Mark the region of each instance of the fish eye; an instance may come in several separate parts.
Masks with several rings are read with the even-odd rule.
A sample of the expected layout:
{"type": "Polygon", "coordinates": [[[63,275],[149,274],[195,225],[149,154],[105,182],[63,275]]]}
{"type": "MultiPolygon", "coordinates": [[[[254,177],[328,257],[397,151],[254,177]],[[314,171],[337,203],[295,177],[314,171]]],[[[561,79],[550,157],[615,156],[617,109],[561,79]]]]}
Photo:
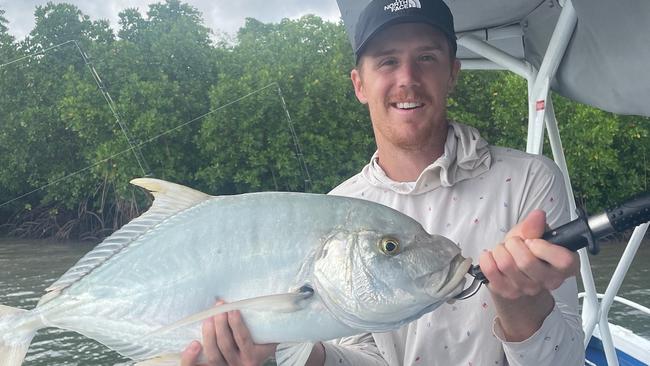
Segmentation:
{"type": "Polygon", "coordinates": [[[390,237],[384,237],[379,244],[380,250],[385,254],[390,256],[395,255],[399,253],[400,249],[399,241],[397,239],[390,237]]]}

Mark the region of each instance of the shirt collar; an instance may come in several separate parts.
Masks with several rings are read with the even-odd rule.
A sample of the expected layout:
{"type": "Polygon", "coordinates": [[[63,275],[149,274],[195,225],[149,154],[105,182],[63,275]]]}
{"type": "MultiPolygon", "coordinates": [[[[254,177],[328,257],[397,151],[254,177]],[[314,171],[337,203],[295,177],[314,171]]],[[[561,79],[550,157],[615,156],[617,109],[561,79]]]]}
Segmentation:
{"type": "Polygon", "coordinates": [[[397,182],[388,177],[379,164],[377,151],[372,157],[370,162],[364,168],[361,173],[373,185],[402,194],[410,194],[415,195],[425,193],[439,187],[449,187],[461,181],[478,176],[488,170],[491,164],[491,157],[487,142],[483,139],[475,128],[454,122],[450,122],[443,155],[426,168],[422,172],[415,182],[397,182]]]}

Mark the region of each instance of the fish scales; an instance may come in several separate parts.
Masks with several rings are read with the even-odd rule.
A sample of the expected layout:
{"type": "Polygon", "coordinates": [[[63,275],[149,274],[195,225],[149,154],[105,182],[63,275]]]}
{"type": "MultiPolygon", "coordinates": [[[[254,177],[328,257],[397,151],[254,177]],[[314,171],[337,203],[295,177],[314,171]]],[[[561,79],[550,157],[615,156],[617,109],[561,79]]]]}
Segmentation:
{"type": "MultiPolygon", "coordinates": [[[[99,341],[127,357],[142,360],[165,354],[178,353],[193,339],[201,339],[200,322],[186,324],[162,333],[156,330],[213,306],[217,298],[229,303],[274,294],[296,294],[304,284],[315,290],[308,300],[299,303],[269,302],[267,311],[244,306],[240,309],[256,342],[310,342],[355,334],[368,330],[396,327],[420,316],[455,294],[461,287],[468,260],[459,257],[459,249],[445,238],[430,236],[412,219],[384,206],[356,199],[312,194],[271,192],[213,197],[167,182],[144,178],[143,182],[169,192],[153,192],[156,198],[150,211],[110,237],[78,262],[81,266],[70,269],[36,309],[12,317],[23,319],[22,330],[48,326],[73,330],[99,341]],[[403,242],[399,255],[381,254],[380,245],[387,239],[403,242]],[[433,282],[425,289],[415,288],[423,279],[433,282]],[[442,295],[431,290],[449,287],[442,295]],[[445,283],[452,273],[455,283],[445,283]]],[[[0,358],[3,351],[3,341],[9,343],[6,333],[0,340],[0,358]]],[[[0,313],[0,328],[10,321],[0,313]]]]}

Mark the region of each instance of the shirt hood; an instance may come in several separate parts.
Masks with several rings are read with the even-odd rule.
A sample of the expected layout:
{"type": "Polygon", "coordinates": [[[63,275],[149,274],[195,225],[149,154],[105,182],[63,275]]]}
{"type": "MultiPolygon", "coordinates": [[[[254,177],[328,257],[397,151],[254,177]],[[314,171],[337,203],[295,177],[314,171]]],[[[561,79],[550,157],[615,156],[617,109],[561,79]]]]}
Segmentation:
{"type": "Polygon", "coordinates": [[[476,128],[450,121],[443,154],[423,171],[415,182],[398,182],[390,179],[379,165],[377,151],[372,157],[370,162],[362,170],[361,175],[373,185],[385,189],[389,189],[401,194],[421,194],[435,189],[439,187],[449,187],[463,180],[475,177],[487,171],[491,164],[491,155],[487,143],[480,135],[476,128]]]}

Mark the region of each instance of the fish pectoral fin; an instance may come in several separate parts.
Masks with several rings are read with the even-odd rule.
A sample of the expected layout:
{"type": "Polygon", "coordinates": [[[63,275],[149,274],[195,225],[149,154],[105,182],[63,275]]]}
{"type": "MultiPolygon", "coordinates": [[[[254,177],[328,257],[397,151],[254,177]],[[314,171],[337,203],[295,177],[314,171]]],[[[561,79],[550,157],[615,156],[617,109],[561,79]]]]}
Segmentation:
{"type": "Polygon", "coordinates": [[[235,310],[254,310],[261,311],[282,312],[286,313],[298,311],[304,308],[307,300],[313,296],[314,290],[307,286],[303,286],[296,292],[263,296],[241,300],[230,303],[225,303],[191,315],[177,321],[169,325],[160,328],[144,336],[143,339],[153,335],[159,335],[208,318],[218,314],[224,313],[235,310]]]}
{"type": "Polygon", "coordinates": [[[154,358],[138,362],[133,365],[135,366],[179,366],[181,359],[181,354],[166,354],[154,358]]]}
{"type": "Polygon", "coordinates": [[[312,351],[314,343],[310,342],[304,343],[282,343],[277,346],[275,356],[276,354],[276,362],[278,366],[304,366],[312,351]]]}

